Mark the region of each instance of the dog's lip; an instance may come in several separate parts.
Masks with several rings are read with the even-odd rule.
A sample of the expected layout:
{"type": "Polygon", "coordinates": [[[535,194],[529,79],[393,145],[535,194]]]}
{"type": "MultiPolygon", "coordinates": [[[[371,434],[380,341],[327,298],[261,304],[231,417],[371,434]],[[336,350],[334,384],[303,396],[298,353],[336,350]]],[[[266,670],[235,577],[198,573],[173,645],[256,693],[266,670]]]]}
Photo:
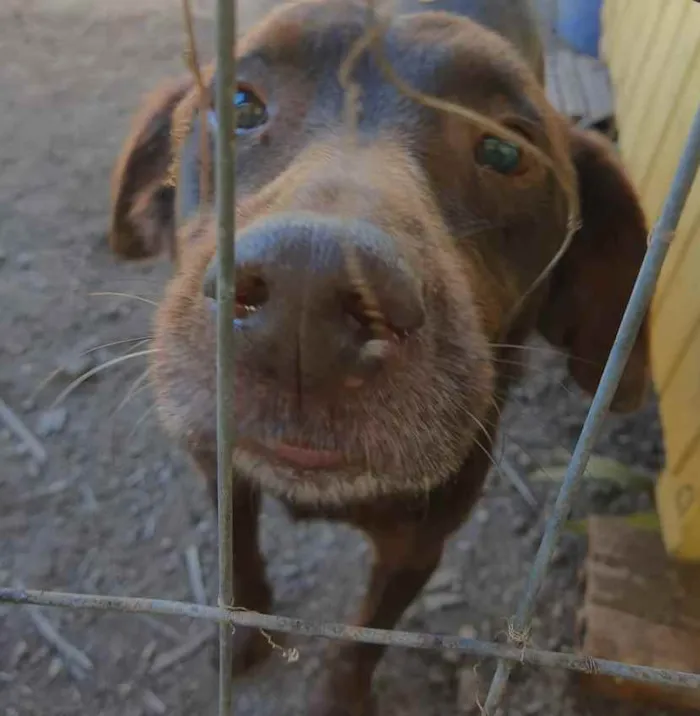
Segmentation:
{"type": "Polygon", "coordinates": [[[246,441],[240,446],[247,450],[286,464],[298,469],[305,470],[337,469],[346,463],[342,452],[297,446],[286,443],[264,443],[246,441]]]}

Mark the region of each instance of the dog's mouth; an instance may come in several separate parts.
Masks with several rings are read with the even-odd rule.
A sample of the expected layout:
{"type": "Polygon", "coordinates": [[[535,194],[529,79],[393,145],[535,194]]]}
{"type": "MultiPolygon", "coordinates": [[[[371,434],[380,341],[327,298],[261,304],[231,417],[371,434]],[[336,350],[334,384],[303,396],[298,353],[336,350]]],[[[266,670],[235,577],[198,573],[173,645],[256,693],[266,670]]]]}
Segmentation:
{"type": "Polygon", "coordinates": [[[294,445],[287,443],[264,443],[248,440],[242,440],[239,445],[247,452],[273,465],[279,465],[299,472],[316,471],[333,471],[348,467],[348,463],[341,452],[294,445]]]}

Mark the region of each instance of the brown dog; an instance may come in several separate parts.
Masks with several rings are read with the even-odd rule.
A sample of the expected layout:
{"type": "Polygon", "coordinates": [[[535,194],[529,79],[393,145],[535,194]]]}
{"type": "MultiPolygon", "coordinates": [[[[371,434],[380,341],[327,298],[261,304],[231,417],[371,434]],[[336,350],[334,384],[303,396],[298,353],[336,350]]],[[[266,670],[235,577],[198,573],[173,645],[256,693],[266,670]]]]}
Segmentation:
{"type": "MultiPolygon", "coordinates": [[[[238,49],[237,224],[236,370],[237,492],[234,505],[236,605],[267,613],[273,602],[256,536],[262,488],[281,499],[295,517],[345,520],[363,530],[375,547],[375,563],[357,624],[391,629],[437,567],[446,538],[464,521],[481,492],[500,409],[520,358],[519,346],[534,329],[570,355],[570,372],[585,391],[594,391],[645,251],[646,226],[635,193],[608,144],[599,137],[574,130],[547,103],[542,86],[541,50],[531,30],[512,42],[466,17],[436,11],[394,17],[381,40],[382,54],[411,88],[481,114],[537,147],[550,164],[458,115],[418,102],[392,85],[371,49],[360,56],[351,75],[361,94],[355,130],[349,131],[337,72],[367,24],[364,5],[352,0],[302,0],[274,12],[243,39],[238,49]],[[578,193],[582,226],[552,273],[521,301],[561,247],[567,233],[566,178],[578,193]]],[[[173,115],[195,118],[198,97],[186,79],[156,92],[138,119],[115,173],[112,248],[121,255],[138,258],[172,246],[180,265],[157,312],[154,371],[161,417],[171,434],[189,450],[211,486],[215,481],[215,221],[210,213],[197,213],[186,167],[177,190],[163,186],[171,155],[173,115]],[[176,198],[183,222],[175,237],[176,198]]],[[[362,715],[369,709],[372,674],[383,650],[378,646],[335,645],[309,711],[317,716],[362,715]]],[[[641,332],[612,407],[629,411],[641,405],[648,388],[646,332],[641,332]]],[[[238,631],[235,668],[244,669],[264,657],[268,646],[257,634],[238,631]]],[[[489,3],[464,1],[463,14],[489,3]]],[[[174,147],[186,157],[195,144],[174,147]]],[[[507,37],[507,26],[490,25],[507,37]]],[[[488,26],[488,16],[471,13],[488,26]]]]}

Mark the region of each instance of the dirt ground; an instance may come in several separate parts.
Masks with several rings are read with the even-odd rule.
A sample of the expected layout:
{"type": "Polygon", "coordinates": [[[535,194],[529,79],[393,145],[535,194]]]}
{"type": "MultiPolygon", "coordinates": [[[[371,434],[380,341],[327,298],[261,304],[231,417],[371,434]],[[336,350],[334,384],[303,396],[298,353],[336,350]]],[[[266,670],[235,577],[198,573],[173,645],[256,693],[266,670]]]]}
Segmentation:
{"type": "MultiPolygon", "coordinates": [[[[198,548],[209,599],[214,599],[216,555],[214,517],[204,490],[181,455],[167,441],[153,418],[151,397],[143,380],[144,358],[133,358],[100,373],[75,391],[56,409],[51,401],[81,372],[122,354],[149,335],[151,304],[129,298],[90,295],[96,292],[122,292],[156,300],[169,272],[168,264],[122,265],[109,255],[105,242],[109,171],[140,95],[162,78],[181,71],[182,36],[178,2],[159,0],[91,3],[86,0],[2,0],[0,18],[0,395],[40,438],[50,457],[44,466],[37,465],[8,430],[0,431],[0,583],[82,592],[192,599],[183,555],[191,544],[198,548]],[[36,396],[40,383],[55,370],[59,375],[36,396]],[[82,358],[85,349],[126,340],[97,350],[82,358]]],[[[216,682],[205,640],[208,626],[183,620],[55,610],[42,612],[54,627],[92,660],[93,670],[78,671],[49,647],[25,609],[2,607],[0,611],[0,713],[6,716],[123,716],[215,714],[216,682]],[[191,653],[167,665],[173,649],[189,644],[191,653]]],[[[439,574],[402,623],[404,628],[454,633],[466,625],[482,639],[502,638],[539,541],[545,509],[534,515],[510,485],[495,479],[477,512],[451,542],[439,574]]],[[[361,593],[366,567],[366,547],[352,532],[322,524],[292,527],[276,504],[266,504],[263,533],[280,614],[337,620],[349,617],[361,593]]],[[[551,461],[554,448],[571,449],[588,406],[567,380],[559,357],[544,350],[533,352],[531,375],[515,395],[503,426],[507,456],[523,469],[551,461]]],[[[391,650],[377,675],[376,687],[383,715],[428,716],[459,714],[460,664],[439,654],[391,650]]],[[[299,639],[300,661],[291,665],[275,657],[263,670],[236,685],[236,714],[266,716],[303,715],[305,691],[317,672],[323,642],[299,639]]],[[[580,694],[569,674],[522,669],[514,675],[505,714],[642,716],[662,712],[594,700],[580,694]]],[[[570,534],[564,538],[539,604],[533,643],[544,648],[571,649],[580,594],[577,577],[586,544],[570,534]]],[[[661,462],[659,430],[653,405],[643,415],[610,421],[599,451],[653,469],[661,462]]],[[[645,503],[599,484],[583,488],[575,513],[624,512],[645,503]]],[[[199,22],[204,42],[212,39],[212,22],[203,3],[199,22]]],[[[557,486],[537,486],[542,502],[551,504],[557,486]]],[[[494,665],[484,662],[476,673],[486,680],[494,665]]],[[[474,680],[464,676],[462,690],[474,680]]]]}

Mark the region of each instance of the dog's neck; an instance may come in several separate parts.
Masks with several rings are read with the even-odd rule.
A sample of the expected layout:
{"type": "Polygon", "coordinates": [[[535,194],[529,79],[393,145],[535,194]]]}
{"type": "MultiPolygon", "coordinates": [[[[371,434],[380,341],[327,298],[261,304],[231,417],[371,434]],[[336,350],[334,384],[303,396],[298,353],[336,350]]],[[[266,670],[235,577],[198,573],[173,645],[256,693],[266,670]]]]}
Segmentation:
{"type": "Polygon", "coordinates": [[[544,81],[543,16],[538,10],[541,0],[434,0],[427,2],[423,0],[397,0],[392,6],[395,13],[412,13],[424,11],[444,11],[467,17],[508,39],[519,51],[537,74],[541,81],[544,81]]]}

